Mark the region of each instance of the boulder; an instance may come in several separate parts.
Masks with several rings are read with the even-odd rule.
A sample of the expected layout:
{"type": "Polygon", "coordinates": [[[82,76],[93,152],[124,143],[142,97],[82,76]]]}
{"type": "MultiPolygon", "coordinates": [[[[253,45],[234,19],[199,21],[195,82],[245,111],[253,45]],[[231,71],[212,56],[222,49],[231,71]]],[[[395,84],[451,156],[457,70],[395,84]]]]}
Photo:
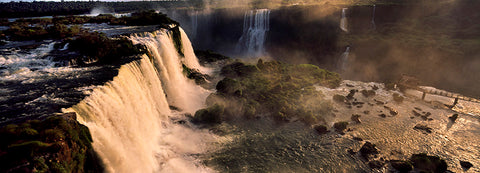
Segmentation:
{"type": "Polygon", "coordinates": [[[344,122],[338,122],[334,123],[333,127],[334,127],[337,132],[342,132],[347,128],[348,122],[342,121],[344,122]]]}
{"type": "Polygon", "coordinates": [[[406,173],[412,170],[413,170],[413,166],[410,162],[406,161],[398,160],[391,160],[390,162],[391,166],[399,172],[402,173],[406,173]]]}
{"type": "Polygon", "coordinates": [[[458,117],[458,114],[453,114],[453,115],[449,117],[449,119],[451,122],[455,122],[458,117]]]}
{"type": "Polygon", "coordinates": [[[320,134],[324,134],[328,132],[328,128],[324,125],[316,125],[312,128],[314,128],[316,132],[320,134]]]}
{"type": "Polygon", "coordinates": [[[378,152],[378,151],[375,145],[376,144],[373,144],[367,141],[361,148],[359,151],[362,157],[366,159],[367,160],[369,160],[369,158],[379,153],[378,152]]]}
{"type": "Polygon", "coordinates": [[[417,124],[414,128],[415,130],[419,130],[423,131],[427,133],[432,133],[433,131],[434,130],[426,125],[422,124],[417,124]]]}
{"type": "Polygon", "coordinates": [[[424,153],[419,153],[421,154],[413,154],[410,159],[410,161],[416,169],[420,172],[425,172],[442,173],[447,171],[448,166],[445,160],[437,156],[430,156],[424,153]]]}
{"type": "Polygon", "coordinates": [[[471,169],[469,168],[473,167],[473,164],[467,161],[460,161],[460,164],[462,167],[463,168],[466,170],[471,169]]]}

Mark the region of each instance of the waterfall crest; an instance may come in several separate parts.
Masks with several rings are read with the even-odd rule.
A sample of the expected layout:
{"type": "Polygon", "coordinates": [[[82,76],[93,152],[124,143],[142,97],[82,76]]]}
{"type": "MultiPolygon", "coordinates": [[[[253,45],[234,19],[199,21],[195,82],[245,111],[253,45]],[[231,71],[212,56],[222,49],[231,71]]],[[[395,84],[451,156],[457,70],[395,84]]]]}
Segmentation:
{"type": "Polygon", "coordinates": [[[205,130],[201,130],[175,123],[172,119],[184,118],[183,113],[193,113],[204,106],[204,101],[210,92],[198,86],[182,74],[182,63],[191,68],[201,68],[196,58],[183,30],[181,30],[182,36],[182,42],[185,49],[185,57],[181,57],[177,52],[170,33],[168,30],[163,29],[152,33],[143,33],[129,36],[134,43],[144,44],[152,56],[143,55],[140,59],[121,66],[118,75],[111,81],[93,90],[92,94],[76,105],[63,112],[77,112],[79,122],[85,125],[90,129],[93,139],[93,146],[106,165],[107,172],[209,172],[212,171],[204,166],[193,156],[207,151],[205,143],[215,141],[216,137],[205,130]],[[170,110],[169,106],[175,106],[184,112],[170,110]]]}
{"type": "Polygon", "coordinates": [[[262,56],[265,52],[264,44],[266,39],[266,32],[269,31],[269,27],[270,9],[259,9],[257,10],[251,10],[246,12],[244,16],[243,33],[239,40],[237,44],[236,51],[241,53],[245,52],[249,56],[262,56]]]}
{"type": "Polygon", "coordinates": [[[345,31],[343,32],[348,32],[347,20],[346,13],[347,8],[342,8],[342,14],[340,22],[340,26],[341,30],[345,31]]]}

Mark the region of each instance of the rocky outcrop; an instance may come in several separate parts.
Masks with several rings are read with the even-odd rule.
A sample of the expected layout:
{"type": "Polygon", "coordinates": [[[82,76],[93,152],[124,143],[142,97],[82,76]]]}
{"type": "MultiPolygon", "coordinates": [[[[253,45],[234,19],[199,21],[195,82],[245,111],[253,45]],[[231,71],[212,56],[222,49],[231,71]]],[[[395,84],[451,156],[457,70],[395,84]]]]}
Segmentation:
{"type": "Polygon", "coordinates": [[[471,168],[472,166],[473,168],[473,164],[467,161],[460,161],[460,165],[461,165],[463,169],[467,170],[471,168]]]}

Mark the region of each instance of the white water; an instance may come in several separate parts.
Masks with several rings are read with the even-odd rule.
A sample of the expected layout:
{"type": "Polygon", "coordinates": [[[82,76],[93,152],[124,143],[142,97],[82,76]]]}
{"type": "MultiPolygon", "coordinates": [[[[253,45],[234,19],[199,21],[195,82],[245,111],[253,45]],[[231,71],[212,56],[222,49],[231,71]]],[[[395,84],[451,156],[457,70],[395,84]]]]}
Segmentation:
{"type": "Polygon", "coordinates": [[[266,37],[266,32],[269,31],[269,22],[270,10],[266,9],[260,9],[258,10],[252,10],[245,13],[244,18],[243,33],[239,40],[237,44],[236,50],[241,53],[245,53],[249,56],[260,56],[265,54],[265,50],[264,45],[266,37]]]}
{"type": "Polygon", "coordinates": [[[340,58],[339,67],[340,71],[345,71],[347,69],[348,61],[350,50],[350,46],[347,46],[345,52],[343,52],[340,58]]]}
{"type": "Polygon", "coordinates": [[[375,30],[376,30],[375,17],[376,5],[373,5],[372,20],[371,18],[372,29],[375,30]]]}
{"type": "Polygon", "coordinates": [[[348,27],[347,22],[346,12],[347,8],[342,8],[342,14],[340,22],[340,26],[341,30],[344,30],[342,31],[348,32],[348,28],[346,27],[348,27]]]}
{"type": "Polygon", "coordinates": [[[90,96],[71,108],[63,111],[72,111],[77,112],[79,121],[90,129],[94,141],[93,146],[105,163],[108,172],[210,172],[211,170],[205,167],[193,156],[207,151],[207,143],[215,141],[216,137],[207,131],[197,129],[174,123],[172,119],[180,119],[185,118],[182,113],[170,110],[169,105],[175,106],[187,113],[193,113],[204,106],[204,101],[209,92],[196,85],[182,74],[182,62],[191,68],[200,67],[187,38],[181,29],[185,51],[185,58],[178,55],[168,31],[161,30],[151,33],[136,34],[130,37],[133,42],[146,45],[153,57],[143,55],[141,59],[122,66],[117,77],[103,86],[95,89],[90,96]]]}

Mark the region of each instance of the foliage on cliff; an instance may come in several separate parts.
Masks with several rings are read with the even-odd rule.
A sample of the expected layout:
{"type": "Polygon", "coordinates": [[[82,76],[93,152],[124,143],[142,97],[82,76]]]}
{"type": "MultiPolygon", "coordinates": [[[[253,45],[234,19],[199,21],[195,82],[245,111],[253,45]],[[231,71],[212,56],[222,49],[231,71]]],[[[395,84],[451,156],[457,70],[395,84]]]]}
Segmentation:
{"type": "Polygon", "coordinates": [[[62,116],[52,116],[42,121],[38,120],[31,120],[21,124],[10,124],[0,129],[0,136],[2,136],[0,143],[0,172],[94,172],[101,172],[103,169],[99,159],[92,147],[92,138],[88,128],[78,123],[75,119],[75,114],[66,114],[62,116]]]}
{"type": "Polygon", "coordinates": [[[324,100],[321,92],[315,89],[315,85],[327,86],[333,88],[339,86],[341,80],[338,74],[321,69],[316,66],[308,64],[293,65],[281,63],[276,61],[266,62],[259,60],[257,65],[246,65],[240,62],[235,62],[222,68],[221,72],[226,78],[218,82],[216,87],[217,92],[210,95],[207,99],[207,105],[222,105],[225,109],[225,115],[224,119],[228,119],[238,117],[253,118],[259,115],[268,115],[273,118],[280,121],[295,119],[299,119],[308,124],[314,124],[323,121],[322,116],[329,114],[332,108],[330,102],[324,100]]]}

